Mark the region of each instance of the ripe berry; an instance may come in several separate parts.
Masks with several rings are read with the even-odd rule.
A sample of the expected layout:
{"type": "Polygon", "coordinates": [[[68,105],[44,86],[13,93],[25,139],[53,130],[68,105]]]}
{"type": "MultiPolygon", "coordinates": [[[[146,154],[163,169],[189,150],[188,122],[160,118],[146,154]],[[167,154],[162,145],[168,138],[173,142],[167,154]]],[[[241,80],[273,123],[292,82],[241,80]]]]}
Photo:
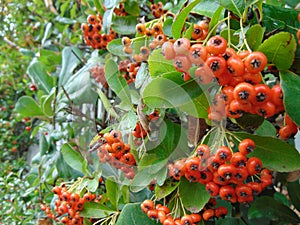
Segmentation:
{"type": "Polygon", "coordinates": [[[254,175],[260,172],[262,168],[262,162],[259,158],[255,157],[250,157],[252,158],[249,158],[246,164],[246,167],[248,172],[250,176],[254,175]]]}
{"type": "Polygon", "coordinates": [[[262,71],[265,67],[267,64],[267,58],[264,54],[264,53],[256,51],[249,54],[246,58],[244,62],[246,70],[251,73],[256,73],[262,71]]]}
{"type": "Polygon", "coordinates": [[[195,44],[191,46],[189,50],[189,57],[190,61],[196,65],[203,64],[207,57],[207,52],[205,47],[201,44],[195,44]]]}
{"type": "Polygon", "coordinates": [[[232,152],[230,148],[229,150],[229,148],[225,146],[222,146],[218,148],[215,154],[216,159],[220,161],[221,162],[225,162],[231,159],[232,155],[232,152]]]}
{"type": "Polygon", "coordinates": [[[206,48],[209,53],[215,55],[221,55],[225,53],[227,46],[227,42],[223,37],[219,36],[216,36],[212,37],[208,40],[206,48]]]}
{"type": "Polygon", "coordinates": [[[192,65],[191,61],[189,60],[188,56],[184,55],[176,55],[174,59],[174,66],[177,71],[182,72],[188,72],[192,65]]]}
{"type": "Polygon", "coordinates": [[[169,42],[165,42],[162,46],[162,55],[163,55],[165,59],[169,60],[174,59],[176,54],[173,47],[173,43],[168,41],[169,42]]]}
{"type": "Polygon", "coordinates": [[[255,144],[253,140],[249,139],[245,139],[241,141],[238,146],[239,152],[243,154],[244,155],[246,155],[250,153],[254,150],[255,146],[255,144]]]}

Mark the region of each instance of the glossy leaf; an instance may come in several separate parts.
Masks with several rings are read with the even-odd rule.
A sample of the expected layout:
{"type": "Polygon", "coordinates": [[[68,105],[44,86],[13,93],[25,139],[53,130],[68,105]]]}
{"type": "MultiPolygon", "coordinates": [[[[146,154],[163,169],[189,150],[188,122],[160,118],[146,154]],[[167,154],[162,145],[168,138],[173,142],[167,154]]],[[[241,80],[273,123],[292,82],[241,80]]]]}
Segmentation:
{"type": "Polygon", "coordinates": [[[212,18],[215,13],[218,9],[220,5],[218,1],[204,0],[203,0],[197,4],[191,11],[191,12],[196,13],[200,15],[206,16],[210,18],[212,18]]]}
{"type": "Polygon", "coordinates": [[[121,76],[118,69],[118,65],[111,59],[107,61],[104,68],[105,72],[105,77],[109,86],[116,94],[121,100],[122,101],[126,103],[131,105],[131,96],[129,90],[129,88],[125,79],[122,77],[121,76]]]}
{"type": "Polygon", "coordinates": [[[300,184],[298,179],[297,181],[293,182],[288,182],[287,184],[287,188],[290,199],[292,203],[299,212],[300,208],[300,194],[299,189],[300,191],[300,184]]]}
{"type": "Polygon", "coordinates": [[[109,32],[112,22],[114,7],[113,8],[109,8],[104,12],[103,19],[103,29],[105,33],[109,33],[109,32]]]}
{"type": "Polygon", "coordinates": [[[42,105],[42,107],[44,114],[46,114],[48,116],[52,116],[54,115],[53,106],[53,102],[55,95],[55,90],[53,90],[52,94],[48,95],[42,105]]]}
{"type": "Polygon", "coordinates": [[[280,84],[282,88],[283,94],[283,99],[285,107],[287,113],[296,124],[300,125],[300,120],[299,113],[300,103],[298,95],[300,92],[300,76],[290,71],[281,71],[280,74],[281,82],[280,84]]]}
{"type": "Polygon", "coordinates": [[[64,161],[70,166],[74,169],[86,175],[87,175],[91,176],[87,163],[85,162],[86,160],[78,151],[74,150],[70,144],[66,143],[64,144],[63,144],[61,148],[61,152],[63,156],[64,161]]]}
{"type": "Polygon", "coordinates": [[[148,62],[149,72],[151,76],[151,77],[160,76],[165,73],[171,72],[174,71],[174,72],[176,71],[173,65],[173,60],[166,60],[161,53],[161,49],[156,49],[158,50],[154,50],[149,57],[148,62]]]}
{"type": "Polygon", "coordinates": [[[52,88],[53,86],[53,78],[48,74],[46,69],[44,65],[40,62],[37,61],[30,64],[27,70],[28,75],[29,75],[33,82],[34,83],[36,84],[38,89],[43,91],[48,94],[52,88]]]}
{"type": "Polygon", "coordinates": [[[207,118],[208,113],[207,110],[209,106],[209,103],[207,98],[205,94],[203,92],[202,94],[195,98],[194,98],[192,102],[189,102],[179,107],[180,110],[188,114],[197,118],[207,118]]]}
{"type": "Polygon", "coordinates": [[[184,82],[181,77],[179,72],[171,72],[163,75],[165,76],[155,78],[147,85],[143,92],[143,98],[145,103],[149,106],[153,108],[174,108],[183,106],[189,103],[193,103],[189,106],[194,107],[189,110],[195,110],[196,113],[196,105],[193,104],[194,99],[198,97],[202,94],[202,90],[195,80],[190,79],[189,81],[184,82]]]}
{"type": "Polygon", "coordinates": [[[280,222],[291,223],[300,223],[300,219],[298,215],[292,210],[289,207],[277,202],[274,198],[267,196],[262,196],[264,197],[257,198],[252,204],[248,212],[248,215],[250,219],[255,218],[259,218],[266,217],[274,221],[280,222]]]}
{"type": "Polygon", "coordinates": [[[231,11],[239,17],[242,17],[242,14],[245,6],[244,1],[245,0],[219,0],[220,4],[225,8],[231,11]]]}
{"type": "Polygon", "coordinates": [[[268,60],[268,62],[273,63],[276,65],[279,70],[286,70],[290,68],[293,62],[296,48],[296,42],[294,37],[291,33],[285,32],[281,32],[274,35],[273,35],[267,39],[261,44],[257,50],[262,52],[267,56],[268,60]]]}
{"type": "Polygon", "coordinates": [[[112,23],[112,29],[119,34],[127,35],[131,34],[135,34],[136,32],[135,28],[136,26],[137,17],[135,16],[117,16],[113,18],[112,23]]]}
{"type": "Polygon", "coordinates": [[[236,121],[240,127],[246,130],[254,130],[262,124],[264,120],[264,118],[258,115],[254,114],[245,114],[241,117],[236,119],[236,121]]]}
{"type": "Polygon", "coordinates": [[[180,181],[179,189],[179,193],[181,197],[182,201],[183,204],[185,208],[193,213],[196,213],[200,211],[205,205],[208,201],[210,197],[209,193],[206,190],[204,185],[200,183],[196,182],[190,182],[184,178],[183,177],[180,181]]]}
{"type": "Polygon", "coordinates": [[[178,186],[180,183],[178,180],[177,182],[170,179],[169,179],[161,186],[156,185],[155,188],[155,196],[159,199],[161,199],[167,196],[173,192],[178,186]]]}
{"type": "Polygon", "coordinates": [[[38,116],[42,116],[44,115],[42,110],[35,100],[32,97],[28,96],[23,96],[18,99],[18,100],[15,107],[16,111],[25,117],[38,116]]]}
{"type": "Polygon", "coordinates": [[[94,202],[87,202],[84,204],[84,208],[80,213],[80,214],[82,217],[93,218],[102,218],[107,216],[108,215],[115,213],[116,211],[102,204],[94,202]]]}
{"type": "Polygon", "coordinates": [[[263,120],[265,121],[255,130],[255,134],[258,135],[263,136],[267,136],[276,137],[276,129],[272,123],[267,120],[263,120]]]}
{"type": "Polygon", "coordinates": [[[288,172],[298,170],[300,169],[300,165],[299,163],[300,159],[300,155],[298,151],[291,145],[277,138],[272,137],[260,136],[241,132],[237,132],[233,134],[240,139],[249,138],[253,140],[256,146],[254,151],[249,156],[255,156],[261,159],[264,167],[281,172],[288,172]]]}
{"type": "Polygon", "coordinates": [[[174,22],[172,26],[172,33],[174,38],[177,39],[181,37],[182,28],[184,27],[184,24],[187,17],[190,12],[201,0],[196,0],[190,3],[180,11],[178,15],[175,17],[174,22]]]}
{"type": "Polygon", "coordinates": [[[258,24],[254,24],[256,25],[251,26],[247,31],[245,35],[246,35],[246,37],[249,47],[254,51],[258,48],[262,41],[264,37],[264,34],[265,28],[262,27],[258,24]]]}
{"type": "Polygon", "coordinates": [[[140,9],[139,5],[137,1],[128,1],[124,2],[124,8],[127,13],[134,16],[139,16],[140,14],[140,9]]]}
{"type": "MultiPolygon", "coordinates": [[[[220,7],[216,8],[213,14],[209,23],[209,31],[211,32],[212,29],[215,27],[215,28],[215,29],[212,34],[214,35],[216,33],[216,29],[217,27],[214,26],[216,26],[219,22],[223,13],[224,9],[223,6],[218,6],[220,7]]],[[[214,6],[215,5],[211,2],[210,1],[210,5],[214,6]]],[[[199,2],[201,3],[204,1],[199,2]]]]}
{"type": "Polygon", "coordinates": [[[81,60],[82,55],[81,51],[78,48],[74,47],[65,47],[62,52],[62,67],[59,76],[58,84],[59,86],[63,85],[65,86],[68,81],[73,74],[74,69],[81,63],[80,58],[81,60]]]}
{"type": "Polygon", "coordinates": [[[104,93],[99,89],[98,90],[98,94],[104,107],[108,114],[118,119],[119,117],[119,116],[114,109],[110,103],[108,99],[104,93]]]}
{"type": "Polygon", "coordinates": [[[116,225],[126,225],[130,224],[135,225],[133,224],[139,225],[137,224],[150,225],[157,225],[157,222],[148,218],[147,214],[142,211],[140,205],[140,203],[133,203],[135,204],[130,203],[128,204],[126,204],[122,210],[117,222],[116,225]]]}

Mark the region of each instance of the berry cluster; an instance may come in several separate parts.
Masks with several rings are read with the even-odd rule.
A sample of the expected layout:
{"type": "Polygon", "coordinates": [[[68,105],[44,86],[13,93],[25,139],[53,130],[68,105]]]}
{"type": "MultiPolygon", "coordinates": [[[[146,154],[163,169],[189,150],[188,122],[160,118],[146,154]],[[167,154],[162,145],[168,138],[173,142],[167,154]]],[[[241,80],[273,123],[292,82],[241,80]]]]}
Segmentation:
{"type": "Polygon", "coordinates": [[[253,84],[246,82],[242,82],[233,87],[228,85],[222,88],[222,93],[215,96],[213,100],[212,105],[209,109],[209,119],[216,121],[220,121],[222,117],[227,116],[231,118],[237,118],[241,117],[244,113],[248,113],[255,114],[268,118],[284,110],[282,90],[279,84],[276,85],[271,88],[265,84],[253,84]]]}
{"type": "Polygon", "coordinates": [[[284,140],[286,140],[292,136],[293,136],[298,132],[298,128],[297,126],[291,119],[288,115],[289,114],[285,114],[285,125],[279,129],[279,137],[284,140]]]}
{"type": "Polygon", "coordinates": [[[198,23],[200,24],[194,24],[194,29],[192,34],[191,39],[198,41],[200,41],[204,40],[207,36],[208,35],[209,23],[205,20],[203,20],[198,23]]]}
{"type": "Polygon", "coordinates": [[[119,7],[114,8],[114,13],[118,16],[127,16],[127,12],[125,10],[124,3],[120,3],[119,6],[119,7]]]}
{"type": "Polygon", "coordinates": [[[122,73],[122,75],[126,80],[128,84],[129,84],[135,81],[137,73],[140,67],[140,62],[132,62],[128,59],[127,59],[120,62],[118,67],[120,72],[122,73]]]}
{"type": "Polygon", "coordinates": [[[123,142],[122,139],[122,135],[120,131],[116,130],[113,130],[108,133],[105,133],[101,139],[101,144],[99,148],[98,146],[98,157],[101,163],[108,163],[110,164],[117,169],[119,169],[124,172],[124,176],[128,178],[129,179],[133,179],[133,178],[135,174],[133,166],[137,164],[133,155],[130,151],[131,148],[129,144],[123,142]]]}
{"type": "Polygon", "coordinates": [[[151,4],[150,9],[152,14],[155,18],[159,18],[164,15],[166,11],[163,8],[163,4],[162,2],[158,2],[157,4],[155,3],[151,4]]]}
{"type": "Polygon", "coordinates": [[[169,175],[178,180],[183,176],[191,182],[199,182],[206,185],[207,190],[211,196],[220,196],[222,200],[227,200],[231,202],[251,202],[253,199],[253,194],[258,194],[266,187],[272,184],[272,177],[271,172],[267,169],[262,169],[262,163],[260,159],[256,157],[252,157],[248,158],[247,155],[255,149],[255,143],[250,139],[243,139],[238,146],[239,151],[233,153],[232,150],[225,146],[221,146],[216,150],[215,154],[211,154],[210,148],[204,144],[200,144],[195,151],[195,155],[187,159],[183,159],[176,161],[168,166],[169,171],[169,175]]]}
{"type": "Polygon", "coordinates": [[[92,67],[90,70],[92,76],[95,80],[97,83],[101,83],[103,87],[107,89],[108,87],[108,86],[104,73],[104,67],[100,65],[99,65],[92,67]]]}
{"type": "Polygon", "coordinates": [[[106,48],[108,43],[115,38],[116,34],[112,29],[111,29],[109,34],[101,33],[102,31],[102,19],[101,15],[89,15],[87,18],[87,23],[83,23],[81,26],[81,29],[83,33],[85,43],[95,49],[104,49],[106,48]]]}
{"type": "Polygon", "coordinates": [[[64,224],[71,225],[83,225],[83,217],[80,216],[80,211],[82,211],[84,207],[85,202],[97,201],[96,195],[89,192],[86,193],[81,196],[77,193],[73,193],[69,191],[65,185],[61,185],[59,186],[55,186],[52,190],[53,193],[59,197],[55,202],[55,207],[54,209],[55,213],[52,213],[50,206],[43,204],[40,205],[41,209],[46,213],[47,217],[56,221],[59,221],[64,224]]]}
{"type": "Polygon", "coordinates": [[[155,205],[153,201],[148,199],[142,202],[141,205],[141,209],[146,213],[148,217],[159,222],[164,225],[193,225],[203,220],[207,221],[212,220],[216,218],[224,218],[228,213],[227,207],[221,206],[216,207],[217,202],[215,198],[211,198],[208,202],[199,213],[197,213],[187,214],[181,217],[175,218],[173,218],[170,212],[171,211],[168,206],[164,206],[160,204],[155,205]]]}
{"type": "MultiPolygon", "coordinates": [[[[145,138],[147,136],[147,132],[142,126],[140,122],[137,122],[136,125],[135,129],[133,130],[132,135],[136,138],[145,138]]],[[[151,122],[156,121],[159,117],[159,112],[156,110],[155,110],[147,116],[147,120],[151,122]]]]}

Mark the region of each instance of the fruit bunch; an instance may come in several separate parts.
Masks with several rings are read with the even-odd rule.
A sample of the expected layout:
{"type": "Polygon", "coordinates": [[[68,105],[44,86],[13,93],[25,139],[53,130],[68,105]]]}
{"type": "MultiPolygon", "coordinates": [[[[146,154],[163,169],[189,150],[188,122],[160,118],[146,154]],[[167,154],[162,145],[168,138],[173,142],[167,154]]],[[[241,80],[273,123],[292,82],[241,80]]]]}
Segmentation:
{"type": "Polygon", "coordinates": [[[140,67],[140,62],[132,62],[128,59],[127,59],[120,62],[118,67],[120,72],[121,72],[123,77],[124,77],[128,84],[129,84],[135,81],[137,73],[140,67]]]}
{"type": "Polygon", "coordinates": [[[103,87],[107,89],[108,87],[108,86],[104,73],[104,67],[101,65],[97,65],[93,67],[90,70],[92,76],[95,80],[97,83],[101,83],[103,87]]]}
{"type": "Polygon", "coordinates": [[[215,198],[211,198],[208,202],[199,213],[186,214],[181,217],[173,218],[170,208],[166,205],[159,204],[155,205],[154,201],[147,199],[141,203],[141,208],[143,212],[147,214],[148,217],[159,222],[164,225],[192,225],[197,223],[203,220],[207,221],[209,220],[213,220],[216,218],[221,218],[227,215],[228,211],[226,207],[222,206],[216,207],[217,202],[215,198]]]}
{"type": "Polygon", "coordinates": [[[54,214],[51,210],[50,206],[43,204],[40,205],[41,209],[46,213],[47,217],[56,221],[60,221],[61,223],[69,225],[83,225],[83,217],[80,216],[80,212],[84,209],[85,202],[97,201],[96,196],[97,195],[87,192],[81,196],[80,194],[75,192],[73,194],[64,184],[59,186],[55,186],[51,191],[58,197],[55,203],[54,214]]]}
{"type": "Polygon", "coordinates": [[[163,3],[161,2],[157,2],[159,3],[155,3],[151,4],[150,9],[152,14],[155,18],[159,18],[164,15],[166,11],[163,8],[163,3]]]}
{"type": "Polygon", "coordinates": [[[183,176],[191,182],[199,182],[206,185],[206,189],[210,194],[212,196],[220,196],[221,199],[229,201],[233,203],[238,202],[243,203],[253,201],[253,194],[258,194],[266,187],[272,184],[272,173],[267,169],[263,169],[261,160],[256,157],[248,157],[248,154],[254,150],[255,144],[253,140],[249,139],[243,139],[238,146],[238,151],[233,153],[231,149],[225,146],[220,146],[213,155],[210,148],[204,144],[200,144],[196,149],[194,155],[187,159],[183,159],[176,161],[168,166],[169,175],[173,177],[173,179],[178,180],[183,176]]]}
{"type": "Polygon", "coordinates": [[[81,28],[83,35],[84,40],[87,45],[90,46],[95,49],[106,49],[108,43],[115,38],[116,34],[111,28],[109,34],[103,33],[102,32],[102,17],[98,13],[97,17],[96,15],[89,15],[87,18],[87,23],[82,23],[81,28]]]}
{"type": "Polygon", "coordinates": [[[113,130],[109,132],[104,134],[102,138],[100,140],[100,147],[97,148],[99,161],[103,163],[108,163],[117,169],[119,169],[124,172],[125,177],[129,179],[133,179],[135,173],[134,170],[133,166],[135,166],[136,162],[134,157],[132,153],[129,152],[131,148],[129,144],[123,142],[121,132],[117,130],[113,130]]]}
{"type": "Polygon", "coordinates": [[[285,125],[280,128],[279,131],[279,137],[284,140],[286,140],[292,136],[294,136],[298,131],[298,127],[291,119],[286,112],[285,117],[285,121],[284,119],[285,125]]]}

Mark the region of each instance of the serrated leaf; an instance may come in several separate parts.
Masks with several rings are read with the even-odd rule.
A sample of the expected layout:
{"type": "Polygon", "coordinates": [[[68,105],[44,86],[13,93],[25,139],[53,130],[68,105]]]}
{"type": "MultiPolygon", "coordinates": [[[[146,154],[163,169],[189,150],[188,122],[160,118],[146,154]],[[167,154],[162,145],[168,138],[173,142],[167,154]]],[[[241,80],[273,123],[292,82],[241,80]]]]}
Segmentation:
{"type": "Polygon", "coordinates": [[[183,177],[180,181],[179,189],[179,193],[181,197],[182,201],[183,204],[185,208],[193,213],[198,213],[205,205],[208,201],[210,197],[209,193],[206,190],[204,185],[200,183],[196,182],[190,182],[184,178],[183,177]]]}
{"type": "Polygon", "coordinates": [[[63,144],[61,148],[61,152],[63,156],[64,161],[71,167],[76,170],[86,175],[91,176],[86,160],[78,151],[74,150],[70,144],[66,143],[64,144],[63,144]]]}
{"type": "Polygon", "coordinates": [[[288,207],[282,204],[277,202],[274,198],[267,196],[262,196],[264,197],[257,198],[252,204],[248,212],[249,219],[266,217],[274,221],[280,222],[291,223],[299,223],[300,219],[298,215],[292,210],[288,207]]]}
{"type": "Polygon", "coordinates": [[[93,218],[101,218],[106,217],[111,214],[115,213],[116,211],[102,204],[94,202],[87,202],[84,204],[84,208],[80,213],[80,214],[82,217],[93,218]]]}
{"type": "Polygon", "coordinates": [[[147,214],[142,211],[140,205],[140,203],[133,203],[135,204],[130,203],[128,204],[126,204],[121,212],[121,213],[116,224],[117,225],[130,225],[128,224],[136,225],[140,224],[147,225],[157,225],[157,222],[148,218],[147,214]]]}
{"type": "Polygon", "coordinates": [[[183,28],[185,21],[187,17],[190,12],[201,0],[196,0],[190,3],[180,11],[178,15],[175,17],[174,22],[172,26],[172,34],[175,39],[177,39],[181,37],[182,28],[183,28]]]}
{"type": "Polygon", "coordinates": [[[300,157],[300,153],[291,145],[277,138],[271,137],[261,136],[240,132],[236,132],[233,134],[240,139],[244,139],[248,138],[252,139],[255,143],[255,150],[249,155],[257,157],[261,159],[264,167],[281,172],[288,172],[298,170],[300,169],[300,163],[299,165],[300,157]]]}
{"type": "Polygon", "coordinates": [[[109,59],[106,63],[104,68],[105,72],[105,77],[109,86],[116,94],[121,100],[123,102],[129,105],[131,105],[131,97],[130,93],[129,88],[126,81],[120,74],[118,69],[118,65],[111,59],[109,59]]]}
{"type": "Polygon", "coordinates": [[[295,56],[296,46],[296,42],[294,37],[291,33],[285,32],[281,32],[274,35],[267,39],[259,46],[257,50],[262,52],[267,56],[268,60],[268,62],[273,63],[276,65],[279,70],[286,70],[290,68],[293,62],[295,56]]]}
{"type": "Polygon", "coordinates": [[[28,96],[23,96],[18,99],[18,100],[15,107],[16,111],[25,117],[38,116],[42,116],[44,115],[42,110],[35,100],[32,97],[28,96]]]}
{"type": "Polygon", "coordinates": [[[37,86],[39,90],[41,90],[48,94],[51,90],[53,86],[53,78],[48,74],[46,69],[44,65],[40,62],[35,62],[30,64],[27,70],[27,72],[30,77],[37,86]]]}
{"type": "Polygon", "coordinates": [[[281,71],[280,74],[280,85],[282,89],[283,93],[283,99],[286,112],[297,125],[300,126],[300,120],[299,113],[300,103],[298,95],[300,92],[300,76],[290,71],[281,71]]]}

